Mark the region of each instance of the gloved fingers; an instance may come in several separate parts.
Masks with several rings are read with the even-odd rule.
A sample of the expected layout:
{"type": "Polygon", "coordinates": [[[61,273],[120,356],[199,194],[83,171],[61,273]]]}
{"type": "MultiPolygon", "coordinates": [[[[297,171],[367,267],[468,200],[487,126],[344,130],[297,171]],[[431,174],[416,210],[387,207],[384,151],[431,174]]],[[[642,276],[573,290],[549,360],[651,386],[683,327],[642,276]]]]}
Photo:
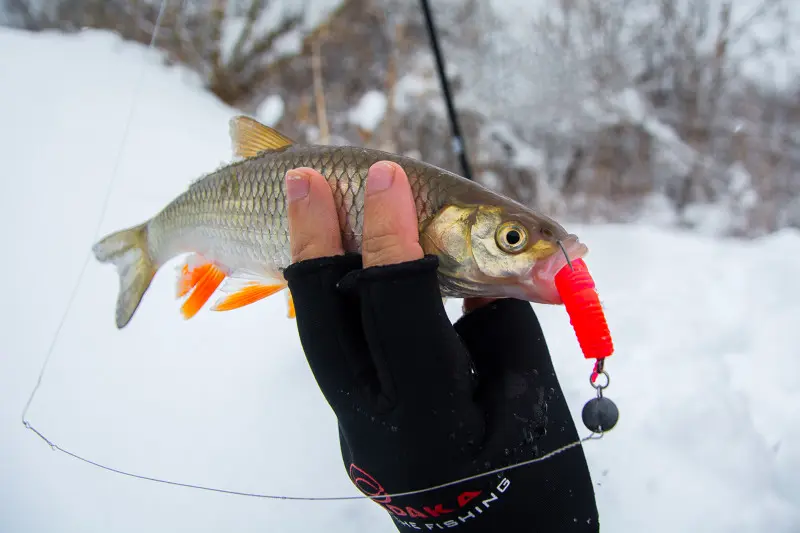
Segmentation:
{"type": "Polygon", "coordinates": [[[475,297],[468,297],[463,300],[462,309],[465,315],[466,314],[480,308],[497,301],[501,298],[475,297]]]}
{"type": "Polygon", "coordinates": [[[368,356],[361,327],[358,299],[345,297],[335,287],[346,273],[361,268],[361,258],[356,255],[343,255],[340,229],[332,193],[323,176],[312,169],[301,168],[287,172],[286,183],[289,230],[293,264],[284,271],[284,277],[288,283],[295,309],[297,325],[304,351],[318,384],[329,403],[337,410],[356,400],[353,396],[376,387],[375,373],[368,356]]]}
{"type": "Polygon", "coordinates": [[[550,357],[541,327],[530,303],[521,300],[507,298],[486,302],[480,306],[474,306],[454,324],[454,328],[463,340],[471,354],[480,377],[489,379],[507,372],[527,372],[549,363],[550,357]]]}
{"type": "Polygon", "coordinates": [[[383,393],[403,409],[407,416],[423,417],[440,416],[443,424],[449,424],[458,417],[471,424],[477,412],[473,399],[475,385],[470,356],[455,331],[445,311],[439,290],[437,274],[438,260],[432,255],[422,259],[398,264],[372,267],[349,274],[340,284],[342,288],[356,293],[360,296],[363,329],[383,393]]]}
{"type": "Polygon", "coordinates": [[[335,286],[345,274],[361,267],[361,258],[355,254],[332,257],[312,259],[291,265],[283,272],[294,300],[297,327],[305,355],[322,392],[335,411],[350,408],[376,393],[377,385],[375,370],[369,357],[361,326],[361,316],[358,299],[341,294],[335,286]]]}
{"type": "Polygon", "coordinates": [[[549,353],[539,322],[529,302],[513,299],[501,299],[468,312],[453,325],[471,353],[476,369],[479,386],[478,399],[489,411],[494,421],[499,423],[503,413],[498,411],[512,412],[519,411],[522,418],[530,419],[530,430],[535,433],[544,421],[544,413],[540,413],[545,399],[540,398],[542,375],[553,371],[549,353]]]}
{"type": "Polygon", "coordinates": [[[477,369],[479,386],[478,398],[490,414],[489,421],[492,438],[506,443],[513,453],[537,446],[546,453],[575,440],[577,432],[558,380],[542,330],[530,303],[512,299],[502,299],[488,304],[467,314],[455,323],[455,327],[471,353],[477,369]]]}

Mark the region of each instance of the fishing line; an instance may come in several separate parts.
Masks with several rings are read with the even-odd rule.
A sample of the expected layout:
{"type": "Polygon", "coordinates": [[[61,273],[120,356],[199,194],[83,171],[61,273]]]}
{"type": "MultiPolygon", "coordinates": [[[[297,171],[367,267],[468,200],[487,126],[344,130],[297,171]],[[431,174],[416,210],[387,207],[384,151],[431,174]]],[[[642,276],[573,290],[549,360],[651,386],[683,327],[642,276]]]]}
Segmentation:
{"type": "MultiPolygon", "coordinates": [[[[49,346],[36,383],[26,403],[21,416],[23,425],[34,432],[50,444],[40,432],[36,431],[27,419],[27,413],[41,385],[42,381],[55,347],[60,338],[61,332],[72,307],[92,256],[91,252],[87,252],[77,280],[68,299],[65,310],[60,319],[53,337],[49,346]]],[[[126,144],[132,120],[145,75],[146,63],[141,68],[139,77],[135,85],[131,104],[125,124],[122,137],[108,184],[101,205],[101,210],[94,234],[96,238],[99,234],[109,203],[112,190],[117,178],[123,151],[126,144]]],[[[152,50],[165,13],[168,0],[162,0],[148,48],[148,52],[152,50]]]]}
{"type": "Polygon", "coordinates": [[[237,491],[162,479],[133,473],[111,467],[88,459],[61,447],[48,439],[33,427],[27,426],[53,449],[81,461],[107,471],[138,479],[170,485],[218,493],[264,499],[298,501],[339,501],[373,499],[377,500],[421,494],[481,478],[487,476],[500,473],[547,460],[561,453],[578,446],[589,440],[597,440],[603,437],[603,433],[592,433],[588,436],[572,442],[539,457],[488,471],[478,474],[464,477],[426,488],[402,492],[372,496],[366,495],[340,496],[292,496],[263,494],[237,491]]]}

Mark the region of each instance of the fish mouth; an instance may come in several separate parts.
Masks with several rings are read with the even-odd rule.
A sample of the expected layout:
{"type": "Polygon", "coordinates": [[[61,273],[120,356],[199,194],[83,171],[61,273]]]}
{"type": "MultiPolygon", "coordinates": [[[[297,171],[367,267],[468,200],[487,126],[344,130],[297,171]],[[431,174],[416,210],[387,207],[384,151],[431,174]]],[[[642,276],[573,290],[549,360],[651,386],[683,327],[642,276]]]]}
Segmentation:
{"type": "Polygon", "coordinates": [[[525,284],[531,301],[556,305],[563,303],[555,284],[555,275],[563,268],[571,261],[582,258],[588,253],[588,248],[585,244],[581,243],[576,235],[570,234],[557,245],[557,250],[547,258],[536,263],[530,271],[529,282],[525,284]]]}

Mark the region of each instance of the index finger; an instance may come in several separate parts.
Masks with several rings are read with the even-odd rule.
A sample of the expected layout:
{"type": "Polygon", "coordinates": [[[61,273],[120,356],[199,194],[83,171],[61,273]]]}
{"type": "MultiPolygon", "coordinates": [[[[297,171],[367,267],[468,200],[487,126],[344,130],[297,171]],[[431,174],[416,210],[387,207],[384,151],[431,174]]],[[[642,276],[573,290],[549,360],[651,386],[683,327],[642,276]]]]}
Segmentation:
{"type": "Polygon", "coordinates": [[[285,177],[285,185],[289,233],[292,262],[344,254],[337,212],[331,188],[325,178],[318,171],[303,167],[290,170],[285,177]]]}

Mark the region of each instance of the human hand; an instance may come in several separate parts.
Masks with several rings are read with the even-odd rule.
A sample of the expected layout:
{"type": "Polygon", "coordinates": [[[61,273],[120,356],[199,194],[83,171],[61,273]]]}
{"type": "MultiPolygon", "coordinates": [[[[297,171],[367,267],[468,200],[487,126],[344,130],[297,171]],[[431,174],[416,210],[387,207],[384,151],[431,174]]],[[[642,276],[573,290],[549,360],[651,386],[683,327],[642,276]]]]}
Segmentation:
{"type": "Polygon", "coordinates": [[[447,318],[439,292],[436,257],[425,257],[419,243],[416,215],[406,173],[394,163],[380,162],[371,167],[366,186],[362,255],[345,254],[334,199],[327,181],[313,169],[298,169],[287,174],[288,217],[293,263],[284,273],[293,296],[301,341],[313,374],[338,419],[343,458],[353,483],[389,512],[398,528],[405,531],[458,527],[459,531],[569,531],[582,532],[597,531],[597,515],[591,481],[581,447],[573,448],[541,463],[404,497],[393,497],[388,494],[427,488],[537,457],[579,439],[557,380],[539,324],[529,303],[516,300],[467,299],[465,316],[454,325],[447,318]]]}
{"type": "MultiPolygon", "coordinates": [[[[419,243],[418,223],[407,175],[395,162],[378,162],[370,169],[365,191],[363,248],[362,253],[364,267],[394,264],[421,259],[424,254],[419,243]]],[[[292,263],[309,259],[343,254],[339,222],[330,186],[318,172],[309,168],[299,168],[289,172],[286,179],[292,263]]]]}

